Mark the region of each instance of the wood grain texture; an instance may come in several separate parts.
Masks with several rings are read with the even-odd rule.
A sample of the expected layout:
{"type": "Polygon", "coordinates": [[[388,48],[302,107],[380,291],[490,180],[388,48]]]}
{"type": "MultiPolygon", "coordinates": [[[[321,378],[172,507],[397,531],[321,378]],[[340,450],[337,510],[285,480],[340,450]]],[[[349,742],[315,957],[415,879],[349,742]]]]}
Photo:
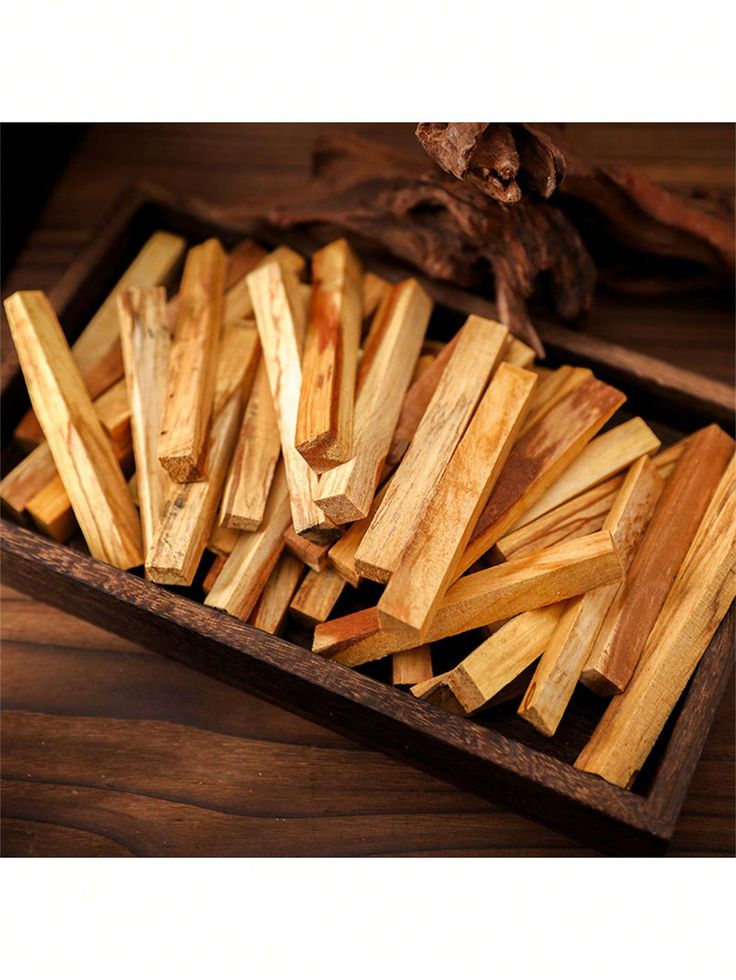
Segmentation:
{"type": "MultiPolygon", "coordinates": [[[[552,509],[545,514],[509,533],[497,542],[494,551],[504,559],[518,557],[554,543],[600,530],[625,479],[625,475],[620,474],[599,484],[582,494],[552,509]]],[[[686,440],[681,440],[656,455],[653,462],[661,478],[668,479],[682,453],[686,440]]]]}
{"type": "MultiPolygon", "coordinates": [[[[123,376],[122,354],[120,346],[117,305],[117,296],[127,288],[167,285],[180,262],[187,244],[182,237],[161,231],[151,236],[71,347],[72,353],[87,391],[93,399],[104,392],[123,376]]],[[[30,411],[16,429],[15,438],[25,446],[37,445],[43,437],[38,421],[30,411]]]]}
{"type": "Polygon", "coordinates": [[[281,454],[281,445],[279,429],[265,363],[261,357],[257,367],[253,385],[248,399],[226,482],[220,514],[220,521],[227,527],[242,530],[255,530],[259,528],[263,520],[269,493],[277,463],[281,454]]]}
{"type": "Polygon", "coordinates": [[[270,492],[263,522],[258,530],[241,532],[239,539],[205,600],[205,604],[223,610],[240,619],[248,620],[284,548],[283,534],[290,522],[290,499],[283,462],[278,466],[270,492]]]}
{"type": "Polygon", "coordinates": [[[166,393],[168,365],[171,346],[171,336],[166,316],[166,292],[160,287],[134,288],[127,289],[118,295],[119,328],[136,471],[136,483],[144,552],[148,553],[155,540],[168,488],[169,479],[158,458],[158,442],[166,393]]]}
{"type": "MultiPolygon", "coordinates": [[[[614,583],[588,592],[568,602],[537,667],[517,713],[546,736],[554,735],[571,698],[599,630],[609,609],[622,585],[614,583]]],[[[647,456],[640,458],[630,469],[602,527],[611,534],[626,573],[660,496],[664,482],[647,456]]]]}
{"type": "Polygon", "coordinates": [[[456,667],[431,683],[413,688],[412,693],[452,714],[470,715],[486,706],[491,699],[539,658],[552,636],[564,611],[564,603],[557,603],[516,615],[488,638],[456,667]]]}
{"type": "Polygon", "coordinates": [[[666,486],[622,588],[607,614],[582,675],[583,683],[600,694],[621,693],[631,678],[649,633],[655,622],[715,489],[734,450],[734,442],[717,426],[710,426],[691,436],[666,486]]]}
{"type": "Polygon", "coordinates": [[[302,535],[298,535],[292,524],[284,533],[284,542],[286,547],[290,552],[311,569],[317,572],[323,571],[328,566],[328,552],[332,546],[332,542],[317,543],[302,535]]]}
{"type": "Polygon", "coordinates": [[[736,461],[734,457],[724,473],[701,522],[675,581],[648,639],[639,664],[630,683],[622,694],[614,698],[588,743],[576,761],[577,767],[600,775],[609,782],[626,788],[632,784],[712,637],[736,596],[736,461]]]}
{"type": "Polygon", "coordinates": [[[311,533],[319,537],[319,529],[325,526],[325,516],[314,501],[317,490],[317,476],[297,451],[295,445],[295,435],[302,378],[301,360],[304,341],[304,307],[298,292],[296,275],[277,262],[268,262],[247,276],[259,333],[264,361],[280,435],[282,453],[289,492],[294,527],[298,534],[311,533]]]}
{"type": "Polygon", "coordinates": [[[367,515],[377,487],[384,461],[388,452],[403,400],[411,378],[432,309],[431,300],[416,282],[410,279],[394,287],[377,327],[372,328],[373,340],[367,343],[360,367],[365,379],[360,383],[355,408],[353,458],[324,474],[320,480],[316,500],[325,513],[337,524],[360,520],[367,515]]]}
{"type": "Polygon", "coordinates": [[[220,344],[210,427],[206,447],[206,479],[182,484],[171,480],[161,516],[157,535],[146,557],[146,571],[153,581],[163,584],[190,585],[211,535],[228,466],[243,411],[243,404],[253,377],[258,351],[258,338],[253,320],[230,321],[226,327],[220,344]]]}
{"type": "Polygon", "coordinates": [[[521,437],[538,423],[544,415],[566,395],[591,376],[590,370],[583,368],[575,368],[568,365],[563,365],[555,371],[551,371],[541,376],[530,408],[519,435],[521,437]]]}
{"type": "Polygon", "coordinates": [[[289,609],[292,616],[298,621],[309,627],[313,627],[317,624],[325,622],[330,616],[346,585],[345,580],[331,567],[319,572],[309,570],[290,604],[289,609]]]}
{"type": "Polygon", "coordinates": [[[460,570],[467,569],[483,554],[490,549],[545,492],[624,401],[625,397],[621,392],[592,378],[577,387],[562,399],[514,446],[486,507],[482,513],[459,566],[460,570]]]}
{"type": "Polygon", "coordinates": [[[655,453],[660,447],[661,443],[649,426],[640,418],[634,418],[611,429],[592,440],[541,497],[522,516],[512,530],[525,524],[629,467],[639,457],[655,453]]]}
{"type": "Polygon", "coordinates": [[[117,567],[128,568],[142,564],[142,549],[140,527],[122,472],[100,423],[54,312],[44,294],[39,292],[15,293],[4,303],[13,338],[35,412],[41,425],[56,466],[91,554],[117,567]]]}
{"type": "MultiPolygon", "coordinates": [[[[521,612],[543,606],[619,580],[621,576],[621,567],[609,532],[601,532],[551,547],[533,555],[460,578],[445,594],[427,632],[427,641],[432,642],[511,617],[521,612]]],[[[324,623],[315,629],[313,650],[346,666],[354,667],[416,645],[415,633],[395,624],[391,628],[381,625],[377,608],[372,608],[324,623]]]]}
{"type": "Polygon", "coordinates": [[[394,686],[410,686],[429,680],[433,675],[433,669],[431,649],[430,644],[424,644],[418,647],[408,650],[398,652],[392,656],[391,669],[391,681],[394,686]]]}
{"type": "Polygon", "coordinates": [[[359,261],[344,238],[319,249],[312,258],[312,285],[302,365],[302,379],[295,433],[295,447],[315,472],[322,472],[348,460],[352,453],[353,421],[356,370],[362,319],[362,273],[359,261]]]}
{"type": "Polygon", "coordinates": [[[279,558],[258,600],[248,621],[253,626],[266,632],[277,635],[282,631],[289,609],[289,605],[302,577],[304,570],[304,564],[291,554],[284,551],[279,558]]]}
{"type": "Polygon", "coordinates": [[[453,456],[441,477],[417,529],[378,604],[379,617],[385,624],[399,623],[412,630],[423,640],[435,611],[447,588],[456,576],[457,565],[506,461],[534,391],[536,375],[503,363],[499,368],[453,456]]]}
{"type": "Polygon", "coordinates": [[[438,484],[474,413],[502,351],[508,332],[503,325],[472,315],[459,333],[457,342],[406,453],[392,480],[378,509],[356,552],[355,563],[360,575],[385,584],[400,565],[404,552],[416,534],[424,511],[437,493],[438,484]]]}
{"type": "Polygon", "coordinates": [[[190,482],[204,477],[206,470],[205,450],[217,372],[219,344],[223,321],[223,297],[226,263],[225,253],[218,239],[210,239],[188,251],[179,293],[177,321],[170,354],[167,386],[158,447],[159,460],[173,481],[190,482]]]}
{"type": "Polygon", "coordinates": [[[348,583],[357,588],[363,579],[355,563],[356,554],[362,540],[369,527],[371,522],[382,502],[388,488],[388,481],[375,495],[368,513],[366,517],[351,524],[344,533],[330,548],[328,552],[328,561],[348,583]]]}

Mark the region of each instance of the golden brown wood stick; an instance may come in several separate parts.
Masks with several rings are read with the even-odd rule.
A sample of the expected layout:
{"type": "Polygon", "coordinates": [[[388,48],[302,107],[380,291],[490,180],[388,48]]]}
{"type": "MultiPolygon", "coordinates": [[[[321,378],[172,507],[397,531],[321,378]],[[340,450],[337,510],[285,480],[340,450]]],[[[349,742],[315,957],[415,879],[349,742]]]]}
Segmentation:
{"type": "Polygon", "coordinates": [[[331,614],[346,584],[345,580],[332,568],[327,568],[323,571],[317,572],[310,570],[305,577],[290,604],[289,609],[292,616],[298,621],[310,627],[326,621],[331,614]]]}
{"type": "Polygon", "coordinates": [[[621,693],[630,680],[649,634],[663,605],[713,493],[733,452],[733,440],[713,424],[701,430],[690,437],[677,465],[666,485],[622,588],[608,612],[582,674],[582,681],[599,694],[621,693]]]}
{"type": "Polygon", "coordinates": [[[625,395],[592,377],[569,393],[543,417],[539,423],[514,445],[502,473],[480,518],[459,566],[460,571],[467,569],[495,544],[550,486],[623,402],[625,395]]]}
{"type": "Polygon", "coordinates": [[[139,521],[128,492],[126,482],[107,437],[101,425],[51,305],[42,292],[17,292],[5,301],[7,317],[34,410],[41,425],[56,466],[91,554],[95,557],[121,568],[135,567],[143,561],[139,521]]]}
{"type": "Polygon", "coordinates": [[[410,385],[412,385],[424,375],[431,367],[434,363],[436,359],[435,355],[431,354],[420,354],[415,366],[410,385]]]}
{"type": "MultiPolygon", "coordinates": [[[[0,482],[0,498],[4,510],[21,523],[28,523],[27,510],[29,503],[53,481],[58,483],[56,466],[46,441],[42,438],[41,442],[15,467],[0,482]]],[[[125,458],[130,450],[130,414],[124,379],[93,401],[93,406],[105,432],[110,436],[118,460],[125,458]]],[[[52,523],[74,529],[74,519],[67,496],[64,510],[68,512],[65,518],[63,513],[49,519],[52,523]]],[[[53,535],[57,540],[65,540],[57,536],[58,532],[53,535]]],[[[55,485],[54,492],[57,497],[59,492],[55,485]]],[[[64,494],[62,483],[60,492],[64,494]]]]}
{"type": "Polygon", "coordinates": [[[389,282],[381,277],[369,272],[365,272],[362,277],[361,300],[362,298],[362,317],[365,319],[372,317],[378,308],[381,301],[391,290],[391,286],[389,282]]]}
{"type": "MultiPolygon", "coordinates": [[[[463,577],[448,589],[428,630],[427,642],[431,642],[516,615],[520,612],[550,604],[621,579],[621,566],[609,532],[601,532],[560,544],[523,559],[516,560],[463,577]]],[[[313,650],[348,666],[355,666],[416,645],[415,633],[403,627],[381,628],[377,609],[373,608],[321,624],[315,631],[313,650]]]]}
{"type": "Polygon", "coordinates": [[[330,548],[328,552],[328,561],[347,582],[357,588],[363,579],[355,566],[355,556],[360,543],[383,499],[388,487],[387,482],[375,496],[368,514],[365,518],[350,525],[342,536],[330,548]]]}
{"type": "Polygon", "coordinates": [[[132,440],[136,469],[136,481],[144,550],[147,554],[154,541],[168,488],[169,480],[158,459],[158,441],[167,382],[167,374],[171,337],[166,316],[166,292],[162,287],[132,288],[124,290],[118,297],[121,345],[124,365],[132,440]]]}
{"type": "Polygon", "coordinates": [[[139,502],[137,480],[137,476],[134,471],[128,480],[127,485],[133,503],[136,508],[139,508],[139,502]]]}
{"type": "Polygon", "coordinates": [[[266,254],[261,248],[255,261],[250,262],[248,268],[244,268],[237,280],[232,283],[226,291],[224,299],[223,322],[227,323],[234,319],[249,319],[255,316],[252,299],[247,280],[248,273],[267,264],[275,261],[287,272],[293,273],[297,278],[301,276],[306,266],[304,258],[294,251],[286,246],[281,246],[266,254]]]}
{"type": "Polygon", "coordinates": [[[572,367],[568,365],[564,365],[540,380],[531,406],[523,426],[519,434],[519,438],[536,425],[546,413],[566,395],[584,381],[592,376],[590,369],[572,367]]]}
{"type": "Polygon", "coordinates": [[[540,656],[550,640],[563,612],[564,603],[558,603],[517,615],[487,639],[455,668],[436,679],[437,683],[422,684],[411,689],[413,694],[454,714],[469,715],[483,708],[502,690],[540,656]]]}
{"type": "Polygon", "coordinates": [[[206,605],[221,609],[238,618],[245,620],[249,618],[284,547],[283,534],[291,520],[288,488],[283,461],[277,467],[262,525],[257,531],[242,532],[238,541],[205,601],[206,605]]]}
{"type": "MultiPolygon", "coordinates": [[[[156,232],[150,238],[72,346],[73,357],[90,397],[94,400],[123,376],[123,369],[118,330],[117,294],[129,286],[148,286],[165,285],[176,270],[186,246],[184,238],[164,232],[156,232]]],[[[35,446],[44,438],[34,412],[30,409],[14,432],[15,441],[28,448],[35,446]]]]}
{"type": "Polygon", "coordinates": [[[240,422],[248,386],[252,381],[258,350],[257,334],[252,320],[230,321],[226,327],[220,345],[209,435],[205,449],[207,456],[207,477],[203,480],[187,483],[171,483],[159,524],[157,536],[146,557],[146,571],[153,581],[163,584],[187,585],[191,584],[212,531],[229,461],[240,422]]]}
{"type": "Polygon", "coordinates": [[[529,372],[503,363],[498,369],[460,443],[438,482],[432,498],[387,587],[378,603],[379,619],[388,626],[398,623],[415,632],[418,639],[423,640],[435,611],[447,589],[456,576],[456,567],[506,461],[536,386],[536,376],[529,372]]]}
{"type": "Polygon", "coordinates": [[[405,685],[415,685],[431,679],[433,670],[430,644],[425,644],[415,648],[399,652],[392,656],[392,684],[396,686],[405,685]]]}
{"type": "Polygon", "coordinates": [[[393,288],[386,310],[366,347],[361,363],[365,378],[356,399],[352,458],[324,474],[320,480],[315,501],[335,523],[340,524],[362,519],[369,511],[398,418],[404,396],[416,362],[432,308],[432,302],[416,281],[409,279],[393,288]]]}
{"type": "Polygon", "coordinates": [[[305,565],[290,553],[284,551],[275,565],[248,621],[252,625],[264,631],[275,635],[280,633],[285,622],[291,600],[302,576],[305,565]]]}
{"type": "MultiPolygon", "coordinates": [[[[617,475],[557,507],[514,531],[510,532],[497,542],[494,550],[506,560],[524,555],[557,542],[600,530],[625,479],[625,475],[617,475]]],[[[665,480],[670,476],[687,440],[682,440],[657,454],[652,460],[660,476],[665,480]]]]}
{"type": "Polygon", "coordinates": [[[521,516],[512,529],[520,527],[627,468],[642,455],[650,455],[659,449],[660,441],[645,422],[640,418],[634,418],[611,429],[592,440],[541,497],[521,516]]]}
{"type": "Polygon", "coordinates": [[[215,555],[214,559],[209,569],[202,582],[202,589],[205,595],[209,593],[227,558],[221,555],[215,555]]]}
{"type": "Polygon", "coordinates": [[[504,353],[503,360],[505,363],[525,369],[529,368],[533,365],[536,355],[534,350],[516,337],[511,334],[507,349],[504,353]]]}
{"type": "Polygon", "coordinates": [[[575,764],[577,768],[596,773],[615,785],[630,788],[654,745],[662,729],[736,594],[736,461],[732,460],[722,478],[648,640],[636,672],[622,695],[615,696],[575,764]]]}
{"type": "Polygon", "coordinates": [[[189,482],[204,478],[206,465],[205,450],[218,365],[218,350],[223,318],[223,297],[225,270],[225,254],[218,240],[210,239],[188,252],[181,283],[177,321],[170,353],[166,393],[158,447],[159,460],[171,479],[177,482],[189,482]]]}
{"type": "Polygon", "coordinates": [[[361,273],[360,264],[345,239],[339,239],[316,252],[312,259],[312,285],[302,366],[302,381],[296,422],[295,441],[297,450],[315,472],[321,473],[349,459],[352,451],[353,415],[356,370],[362,319],[361,273]]]}
{"type": "Polygon", "coordinates": [[[278,460],[281,454],[281,441],[265,364],[261,356],[257,369],[251,393],[246,406],[240,431],[231,463],[224,493],[220,515],[221,522],[228,527],[241,530],[255,530],[259,528],[263,519],[269,492],[278,460]]]}
{"type": "MultiPolygon", "coordinates": [[[[612,584],[588,592],[569,601],[537,667],[535,674],[518,710],[519,714],[543,734],[550,736],[554,734],[568,705],[601,625],[622,584],[612,584]]],[[[624,569],[628,568],[665,484],[649,457],[641,457],[630,469],[603,526],[612,536],[624,569]]]]}
{"type": "Polygon", "coordinates": [[[319,573],[328,567],[328,551],[333,546],[331,542],[321,543],[316,543],[303,536],[298,535],[292,524],[283,535],[286,548],[312,570],[319,573]]]}
{"type": "MultiPolygon", "coordinates": [[[[480,317],[471,316],[466,323],[411,443],[357,551],[355,562],[358,572],[366,578],[386,583],[399,565],[402,555],[415,534],[422,514],[436,492],[438,482],[451,458],[479,402],[498,359],[507,334],[506,327],[480,317]]],[[[530,389],[535,379],[529,377],[530,389]]]]}
{"type": "Polygon", "coordinates": [[[207,545],[207,549],[218,555],[226,557],[231,553],[238,541],[241,532],[221,525],[214,524],[207,545]]]}
{"type": "Polygon", "coordinates": [[[298,534],[311,533],[318,539],[320,529],[326,526],[324,515],[314,501],[317,490],[317,476],[295,448],[295,434],[302,376],[301,357],[304,340],[304,310],[298,291],[296,275],[277,262],[268,262],[249,274],[248,281],[257,322],[263,356],[279,430],[283,457],[291,504],[293,523],[298,534]]]}

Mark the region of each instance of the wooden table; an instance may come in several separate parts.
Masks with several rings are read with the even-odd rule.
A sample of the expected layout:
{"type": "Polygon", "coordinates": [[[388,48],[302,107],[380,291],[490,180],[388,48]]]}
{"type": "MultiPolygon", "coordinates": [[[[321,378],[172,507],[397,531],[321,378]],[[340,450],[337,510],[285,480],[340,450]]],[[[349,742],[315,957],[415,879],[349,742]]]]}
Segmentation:
{"type": "MultiPolygon", "coordinates": [[[[2,854],[7,855],[596,855],[559,833],[475,797],[82,622],[4,587],[2,591],[2,854]]],[[[3,287],[4,294],[18,288],[50,288],[131,179],[142,175],[177,190],[228,204],[297,185],[307,173],[310,149],[317,132],[333,126],[99,126],[89,128],[3,287]]],[[[733,312],[727,302],[695,296],[664,300],[627,299],[600,294],[588,330],[724,380],[733,381],[733,312]]],[[[730,126],[570,126],[576,147],[603,161],[629,160],[670,187],[696,185],[713,190],[733,190],[734,134],[730,126]]],[[[734,689],[733,675],[694,778],[669,854],[734,854],[734,689]]],[[[412,140],[411,127],[361,126],[357,129],[399,143],[412,140]]]]}

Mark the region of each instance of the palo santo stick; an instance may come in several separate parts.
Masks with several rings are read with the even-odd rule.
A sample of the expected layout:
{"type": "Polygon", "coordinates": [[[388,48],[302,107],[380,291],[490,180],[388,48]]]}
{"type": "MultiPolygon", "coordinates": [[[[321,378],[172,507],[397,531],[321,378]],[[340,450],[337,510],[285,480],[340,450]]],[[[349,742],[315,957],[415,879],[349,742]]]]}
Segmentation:
{"type": "Polygon", "coordinates": [[[299,296],[296,275],[286,270],[277,262],[268,262],[249,274],[248,280],[261,342],[262,354],[267,373],[280,435],[282,451],[291,504],[293,523],[298,534],[309,533],[319,537],[319,529],[326,526],[324,515],[314,501],[317,490],[317,476],[295,448],[295,434],[302,378],[301,357],[304,338],[304,308],[299,296]]]}
{"type": "Polygon", "coordinates": [[[355,557],[360,544],[388,489],[387,482],[375,496],[368,514],[365,518],[352,524],[338,541],[331,545],[328,555],[329,562],[342,577],[350,584],[357,588],[361,584],[362,578],[355,565],[355,557]]]}
{"type": "Polygon", "coordinates": [[[202,589],[205,595],[209,593],[221,570],[225,563],[226,559],[224,556],[216,555],[205,577],[202,582],[202,589]]]}
{"type": "Polygon", "coordinates": [[[503,361],[511,365],[525,369],[529,368],[533,365],[536,355],[534,350],[516,337],[511,334],[507,349],[503,355],[503,361]]]}
{"type": "MultiPolygon", "coordinates": [[[[385,584],[399,565],[402,555],[416,533],[422,514],[437,491],[437,485],[473,414],[499,357],[507,335],[507,329],[500,324],[473,315],[468,318],[410,446],[391,482],[386,494],[357,551],[355,562],[358,572],[365,577],[385,584]]],[[[530,392],[536,379],[529,376],[527,384],[530,392]]]]}
{"type": "Polygon", "coordinates": [[[118,298],[121,343],[131,423],[133,448],[136,466],[137,487],[144,548],[146,555],[154,542],[168,488],[169,480],[158,459],[158,441],[166,389],[171,337],[166,316],[166,292],[160,287],[126,289],[118,298]]]}
{"type": "MultiPolygon", "coordinates": [[[[506,560],[524,555],[558,542],[600,530],[625,479],[625,475],[617,475],[541,516],[504,536],[495,546],[496,552],[506,560]]],[[[684,448],[686,440],[682,440],[659,453],[652,459],[661,479],[667,479],[671,474],[684,448]]]]}
{"type": "Polygon", "coordinates": [[[558,603],[517,615],[487,639],[455,668],[438,678],[436,684],[424,684],[411,689],[415,695],[454,714],[469,715],[478,711],[540,656],[550,640],[563,612],[563,603],[558,603]]]}
{"type": "Polygon", "coordinates": [[[475,415],[440,480],[412,539],[378,604],[379,618],[386,625],[401,624],[414,631],[423,640],[432,617],[448,586],[455,579],[457,561],[463,554],[469,538],[505,463],[535,388],[536,376],[530,372],[502,363],[488,388],[475,415]]]}
{"type": "Polygon", "coordinates": [[[241,532],[219,525],[214,525],[207,544],[207,549],[218,555],[226,557],[231,553],[238,541],[241,532]]]}
{"type": "Polygon", "coordinates": [[[511,451],[506,464],[476,527],[459,566],[459,572],[467,569],[495,544],[556,480],[589,441],[626,399],[621,392],[591,377],[557,403],[526,436],[518,440],[511,451]]]}
{"type": "Polygon", "coordinates": [[[17,292],[5,301],[6,313],[34,410],[43,430],[56,466],[91,554],[117,567],[125,569],[139,565],[142,560],[140,526],[120,467],[98,418],[50,303],[42,292],[17,292]]]}
{"type": "Polygon", "coordinates": [[[329,618],[346,584],[343,578],[332,568],[328,568],[321,572],[309,571],[291,602],[289,608],[291,615],[300,622],[311,627],[324,622],[329,618]]]}
{"type": "Polygon", "coordinates": [[[225,329],[220,347],[212,408],[212,419],[206,447],[207,459],[207,478],[201,481],[186,483],[171,483],[160,521],[156,539],[146,557],[146,570],[153,581],[164,584],[190,585],[193,579],[212,530],[228,464],[240,422],[248,386],[252,380],[258,349],[258,337],[252,321],[232,321],[225,329]]]}
{"type": "Polygon", "coordinates": [[[210,239],[189,251],[184,269],[179,296],[179,310],[170,353],[167,386],[158,447],[159,460],[173,481],[189,482],[204,478],[206,463],[204,457],[218,365],[218,350],[223,318],[223,298],[225,267],[225,253],[217,239],[210,239]]]}
{"type": "Polygon", "coordinates": [[[430,644],[425,644],[413,649],[398,652],[392,656],[392,684],[396,686],[403,685],[415,685],[431,679],[433,670],[430,644]]]}
{"type": "Polygon", "coordinates": [[[304,258],[293,250],[285,246],[280,246],[268,254],[261,250],[257,261],[251,262],[248,268],[244,270],[239,278],[227,290],[224,297],[223,318],[223,323],[226,324],[235,319],[249,319],[255,316],[252,299],[247,280],[248,273],[269,263],[276,262],[287,272],[293,273],[297,278],[301,276],[306,266],[304,258]]]}
{"type": "Polygon", "coordinates": [[[525,524],[630,466],[639,457],[657,452],[661,442],[641,418],[633,418],[592,440],[546,492],[517,521],[512,530],[525,524]]]}
{"type": "Polygon", "coordinates": [[[224,493],[220,515],[221,523],[227,527],[242,530],[256,530],[262,524],[273,476],[281,451],[280,435],[265,363],[261,357],[259,362],[250,396],[244,414],[224,493]]]}
{"type": "Polygon", "coordinates": [[[353,411],[357,359],[362,320],[360,264],[346,241],[339,239],[315,253],[312,259],[312,286],[302,367],[302,379],[295,433],[296,449],[315,472],[323,472],[349,459],[352,451],[353,411]]]}
{"type": "Polygon", "coordinates": [[[284,541],[287,549],[311,569],[319,573],[328,567],[328,552],[332,546],[332,542],[316,543],[303,536],[298,535],[291,524],[284,534],[284,541]]]}
{"type": "Polygon", "coordinates": [[[356,400],[352,459],[323,474],[315,501],[335,523],[340,524],[362,519],[369,511],[398,418],[401,407],[419,352],[432,309],[432,302],[416,281],[409,279],[392,288],[390,299],[377,327],[372,328],[373,340],[368,342],[361,364],[364,379],[356,400]]]}
{"type": "Polygon", "coordinates": [[[654,745],[662,729],[736,594],[736,461],[732,460],[717,489],[648,640],[640,662],[624,693],[614,698],[576,762],[576,767],[600,775],[609,782],[625,788],[630,788],[654,745]]]}
{"type": "MultiPolygon", "coordinates": [[[[156,232],[150,238],[72,346],[73,357],[90,397],[95,399],[123,376],[123,369],[119,338],[117,303],[117,294],[131,286],[154,286],[166,284],[179,263],[186,246],[184,238],[164,232],[156,232]]],[[[15,438],[22,445],[31,447],[38,444],[43,438],[40,426],[32,411],[29,411],[16,429],[15,438]]]]}
{"type": "Polygon", "coordinates": [[[621,693],[631,678],[649,633],[655,622],[714,491],[733,452],[734,441],[715,425],[710,425],[691,436],[672,475],[667,482],[649,526],[628,573],[624,587],[618,592],[599,633],[582,675],[583,682],[598,694],[621,693]]]}
{"type": "MultiPolygon", "coordinates": [[[[554,734],[571,698],[596,636],[621,585],[613,584],[596,589],[569,601],[538,666],[520,707],[517,712],[543,734],[550,736],[554,734]]],[[[665,484],[649,457],[641,457],[631,468],[604,524],[604,530],[610,531],[625,571],[628,567],[665,484]]]]}
{"type": "Polygon", "coordinates": [[[205,601],[206,605],[221,609],[245,621],[249,618],[284,547],[283,534],[291,520],[289,496],[283,460],[277,468],[269,496],[265,515],[260,529],[252,532],[242,532],[238,541],[205,601]]]}
{"type": "Polygon", "coordinates": [[[275,635],[281,632],[288,612],[290,602],[296,590],[304,568],[303,563],[288,552],[283,552],[275,565],[248,621],[252,625],[264,631],[275,635]]]}
{"type": "Polygon", "coordinates": [[[588,369],[564,365],[541,380],[538,385],[532,404],[519,436],[520,437],[536,425],[546,413],[566,395],[584,381],[592,376],[592,372],[588,369]]]}
{"type": "Polygon", "coordinates": [[[391,291],[391,286],[389,282],[381,277],[369,272],[365,272],[362,277],[361,300],[362,298],[362,317],[365,319],[372,317],[377,310],[382,300],[391,291]]]}
{"type": "MultiPolygon", "coordinates": [[[[619,580],[621,576],[621,566],[609,532],[601,532],[555,546],[527,558],[516,560],[463,577],[448,589],[428,629],[427,642],[431,642],[516,615],[520,612],[549,604],[619,580]]],[[[381,628],[377,609],[373,608],[324,623],[315,630],[313,650],[348,666],[355,666],[416,645],[416,633],[404,627],[381,628]]]]}
{"type": "Polygon", "coordinates": [[[138,493],[137,476],[135,472],[129,477],[127,485],[134,507],[139,508],[140,503],[138,493]]]}

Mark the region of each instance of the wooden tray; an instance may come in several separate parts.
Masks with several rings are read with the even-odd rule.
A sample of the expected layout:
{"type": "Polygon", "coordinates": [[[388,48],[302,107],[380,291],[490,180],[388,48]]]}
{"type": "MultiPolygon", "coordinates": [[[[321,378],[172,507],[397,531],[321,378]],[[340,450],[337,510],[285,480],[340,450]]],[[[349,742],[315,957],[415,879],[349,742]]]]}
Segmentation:
{"type": "MultiPolygon", "coordinates": [[[[199,603],[202,588],[168,590],[94,560],[86,554],[3,520],[1,526],[2,577],[9,585],[169,657],[411,763],[489,799],[498,800],[609,852],[634,854],[661,853],[667,846],[733,664],[734,608],[728,613],[631,791],[622,790],[571,765],[607,704],[579,686],[555,738],[546,739],[517,717],[515,701],[470,720],[455,717],[385,683],[386,662],[367,666],[366,673],[350,670],[314,654],[290,640],[273,637],[199,603]]],[[[49,295],[67,334],[73,340],[148,236],[158,228],[184,234],[192,244],[214,233],[227,245],[254,233],[266,243],[284,241],[308,254],[319,241],[266,228],[239,227],[199,202],[178,200],[157,188],[140,184],[129,193],[113,216],[49,295]]],[[[733,428],[733,392],[729,387],[585,335],[536,320],[550,361],[589,365],[599,377],[620,384],[629,396],[627,411],[643,414],[666,443],[712,420],[733,428]]],[[[420,277],[438,304],[430,331],[435,336],[449,335],[470,312],[494,316],[490,301],[420,277]]],[[[11,432],[29,404],[12,348],[4,350],[2,377],[3,450],[11,458],[11,432]]],[[[408,273],[400,264],[363,251],[366,266],[395,280],[408,273]]]]}

